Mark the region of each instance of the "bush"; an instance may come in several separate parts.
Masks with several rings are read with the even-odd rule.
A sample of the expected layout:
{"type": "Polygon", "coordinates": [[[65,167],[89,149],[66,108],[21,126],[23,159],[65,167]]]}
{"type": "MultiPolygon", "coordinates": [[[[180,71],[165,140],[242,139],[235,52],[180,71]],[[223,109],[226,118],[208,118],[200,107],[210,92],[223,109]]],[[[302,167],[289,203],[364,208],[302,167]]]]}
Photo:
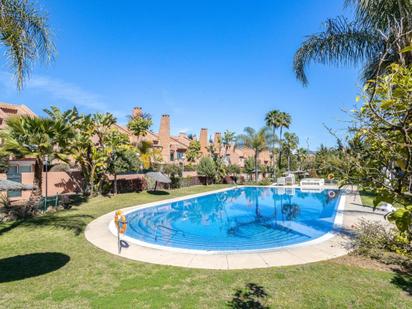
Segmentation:
{"type": "Polygon", "coordinates": [[[355,254],[369,257],[378,260],[383,263],[388,264],[395,264],[410,268],[412,265],[410,258],[412,257],[412,249],[411,245],[396,229],[387,227],[381,222],[361,220],[359,224],[355,226],[354,251],[355,254]]]}
{"type": "Polygon", "coordinates": [[[260,180],[258,183],[258,185],[265,186],[271,185],[272,183],[272,181],[268,178],[267,178],[260,180]]]}
{"type": "Polygon", "coordinates": [[[118,193],[135,192],[140,192],[148,189],[148,184],[147,179],[142,177],[143,178],[127,179],[118,179],[117,182],[118,189],[118,193]]]}
{"type": "Polygon", "coordinates": [[[196,165],[189,163],[189,164],[184,166],[184,171],[189,171],[187,172],[196,171],[197,167],[196,165]]]}
{"type": "Polygon", "coordinates": [[[172,189],[179,188],[181,187],[181,183],[182,175],[183,171],[181,167],[177,165],[173,164],[167,164],[163,166],[163,172],[170,177],[171,181],[170,188],[172,189]]]}
{"type": "Polygon", "coordinates": [[[193,176],[195,177],[188,176],[190,177],[182,178],[181,185],[183,187],[188,187],[198,185],[205,185],[206,183],[206,179],[205,177],[197,176],[193,176]]]}
{"type": "Polygon", "coordinates": [[[197,171],[198,175],[206,177],[206,184],[209,184],[209,180],[214,179],[216,176],[217,172],[215,163],[211,158],[207,157],[203,157],[200,161],[197,167],[197,171]]]}
{"type": "Polygon", "coordinates": [[[388,229],[381,223],[375,221],[371,221],[361,220],[359,224],[355,226],[355,231],[356,235],[354,241],[354,246],[356,253],[361,255],[370,256],[371,253],[377,250],[388,250],[391,242],[394,236],[392,230],[388,229]]]}
{"type": "Polygon", "coordinates": [[[237,175],[241,173],[241,167],[239,165],[233,164],[229,164],[227,167],[227,173],[230,175],[237,175]]]}
{"type": "MultiPolygon", "coordinates": [[[[272,184],[272,181],[268,178],[263,179],[257,182],[252,180],[246,181],[245,180],[243,176],[243,184],[247,185],[256,186],[267,186],[272,184]]],[[[239,184],[241,184],[240,180],[238,183],[239,184]]]]}

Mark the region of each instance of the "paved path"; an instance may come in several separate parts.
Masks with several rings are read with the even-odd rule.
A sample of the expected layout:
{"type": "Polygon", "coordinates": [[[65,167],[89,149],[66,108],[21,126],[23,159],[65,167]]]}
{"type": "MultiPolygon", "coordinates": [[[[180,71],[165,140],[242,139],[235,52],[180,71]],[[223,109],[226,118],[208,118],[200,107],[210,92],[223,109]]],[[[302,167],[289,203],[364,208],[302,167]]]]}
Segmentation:
{"type": "MultiPolygon", "coordinates": [[[[275,249],[269,252],[243,253],[219,254],[197,254],[162,250],[130,243],[129,249],[122,249],[121,256],[129,259],[158,264],[193,268],[216,269],[240,269],[261,268],[302,264],[320,261],[334,258],[345,255],[351,250],[351,237],[353,229],[353,225],[362,218],[370,220],[376,220],[383,221],[383,215],[379,212],[373,212],[371,208],[362,206],[359,194],[356,192],[346,192],[345,205],[343,213],[343,224],[342,228],[333,232],[335,236],[321,242],[303,246],[275,249]]],[[[108,227],[114,216],[114,211],[98,218],[90,223],[86,228],[85,233],[86,239],[99,248],[113,254],[118,255],[117,243],[117,237],[112,234],[108,227]]],[[[136,209],[145,207],[148,204],[137,206],[131,208],[136,209]]],[[[187,196],[173,200],[186,199],[187,196]]],[[[203,195],[203,194],[191,195],[191,197],[203,195]]],[[[150,203],[154,205],[157,203],[150,203]]]]}

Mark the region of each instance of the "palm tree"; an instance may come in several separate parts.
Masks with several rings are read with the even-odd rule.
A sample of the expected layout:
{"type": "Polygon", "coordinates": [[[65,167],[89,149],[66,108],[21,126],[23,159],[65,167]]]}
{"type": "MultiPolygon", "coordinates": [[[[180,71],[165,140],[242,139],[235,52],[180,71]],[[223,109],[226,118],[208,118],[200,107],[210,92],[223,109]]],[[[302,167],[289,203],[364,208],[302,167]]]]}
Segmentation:
{"type": "Polygon", "coordinates": [[[55,51],[54,45],[51,40],[46,15],[37,9],[34,4],[29,1],[23,0],[0,0],[0,42],[5,47],[6,57],[9,61],[11,66],[15,72],[18,90],[22,88],[24,80],[29,74],[33,63],[40,59],[49,61],[53,58],[55,51]]]}
{"type": "MultiPolygon", "coordinates": [[[[283,128],[287,128],[288,129],[291,123],[291,118],[290,114],[284,112],[280,112],[277,119],[277,124],[280,130],[279,137],[279,141],[281,145],[282,143],[282,134],[283,128]]],[[[279,151],[278,166],[279,171],[281,168],[282,151],[282,147],[280,147],[279,151]]]]}
{"type": "Polygon", "coordinates": [[[145,113],[135,117],[131,116],[129,117],[129,121],[127,125],[128,129],[131,131],[138,137],[146,136],[149,130],[153,123],[151,115],[147,113],[145,113]]]}
{"type": "Polygon", "coordinates": [[[128,135],[122,133],[115,129],[112,129],[104,138],[104,143],[107,148],[108,155],[107,157],[109,162],[107,167],[107,171],[112,174],[114,178],[113,185],[113,194],[118,194],[117,185],[117,175],[123,162],[127,165],[132,165],[127,156],[129,154],[128,149],[129,151],[132,147],[130,143],[128,135]]]}
{"type": "Polygon", "coordinates": [[[299,143],[299,139],[297,135],[294,133],[292,133],[286,132],[284,136],[284,140],[282,144],[282,148],[283,148],[287,155],[288,161],[288,171],[290,171],[290,162],[292,153],[297,147],[299,143]]]}
{"type": "Polygon", "coordinates": [[[224,152],[224,159],[226,163],[230,163],[231,162],[226,162],[227,158],[227,153],[230,148],[235,141],[236,141],[236,137],[235,132],[234,132],[227,130],[226,130],[223,135],[222,142],[225,151],[224,152]]]}
{"type": "Polygon", "coordinates": [[[50,156],[55,157],[59,156],[60,149],[64,148],[72,133],[72,128],[63,121],[58,121],[48,118],[41,118],[26,116],[21,116],[8,119],[7,124],[7,129],[1,134],[4,139],[3,149],[17,157],[27,157],[35,159],[33,186],[33,196],[39,199],[42,195],[42,182],[43,164],[45,156],[50,156]]]}
{"type": "Polygon", "coordinates": [[[273,110],[269,112],[268,112],[265,117],[265,122],[267,127],[272,128],[272,141],[271,139],[272,145],[272,162],[273,168],[275,171],[275,145],[277,141],[276,135],[276,131],[279,127],[279,115],[282,113],[278,110],[273,110]]]}
{"type": "Polygon", "coordinates": [[[258,181],[258,160],[259,154],[263,151],[267,149],[267,128],[265,127],[257,131],[249,126],[244,129],[244,134],[238,135],[236,142],[236,146],[242,148],[248,148],[254,151],[255,174],[255,180],[258,181]]]}
{"type": "Polygon", "coordinates": [[[404,51],[411,45],[412,37],[412,2],[408,0],[345,0],[345,6],[354,5],[355,19],[351,21],[344,17],[338,17],[334,19],[328,19],[325,23],[325,30],[320,33],[308,36],[296,53],[294,59],[294,69],[297,79],[306,85],[308,81],[305,70],[311,61],[323,64],[364,64],[362,75],[364,81],[374,78],[379,75],[384,73],[389,64],[396,62],[404,65],[412,63],[412,50],[404,51]]]}
{"type": "Polygon", "coordinates": [[[74,137],[70,141],[69,146],[70,156],[80,168],[83,178],[83,193],[93,196],[101,187],[102,181],[108,165],[108,148],[105,144],[105,139],[108,135],[116,121],[115,117],[109,113],[102,114],[100,113],[89,115],[81,115],[75,123],[74,125],[75,131],[74,137]]]}
{"type": "Polygon", "coordinates": [[[303,166],[308,157],[308,150],[304,148],[300,147],[301,148],[298,148],[296,153],[298,164],[298,168],[299,170],[303,170],[303,166]]]}
{"type": "Polygon", "coordinates": [[[161,151],[158,149],[154,148],[152,142],[145,140],[141,140],[137,145],[137,149],[139,154],[139,158],[142,163],[144,169],[148,169],[151,168],[153,163],[155,162],[159,162],[162,160],[161,151]]]}

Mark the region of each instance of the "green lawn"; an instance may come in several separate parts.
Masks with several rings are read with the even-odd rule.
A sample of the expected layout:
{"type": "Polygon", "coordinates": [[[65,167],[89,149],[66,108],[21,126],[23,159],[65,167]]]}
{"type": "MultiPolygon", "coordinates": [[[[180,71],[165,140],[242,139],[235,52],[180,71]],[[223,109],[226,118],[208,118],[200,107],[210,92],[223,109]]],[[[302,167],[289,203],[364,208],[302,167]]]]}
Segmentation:
{"type": "Polygon", "coordinates": [[[148,264],[132,261],[117,257],[96,248],[85,240],[83,231],[87,223],[97,217],[114,209],[147,202],[220,188],[221,186],[197,187],[173,191],[170,195],[163,196],[140,193],[123,194],[113,198],[99,197],[69,211],[63,211],[24,222],[0,224],[0,308],[77,308],[81,307],[114,308],[224,308],[227,301],[231,300],[236,290],[243,287],[248,283],[254,283],[263,287],[268,295],[265,302],[272,307],[305,308],[412,308],[411,290],[412,278],[406,275],[357,267],[337,261],[331,261],[291,267],[235,271],[221,271],[186,269],[148,264]]]}
{"type": "MultiPolygon", "coordinates": [[[[359,192],[363,206],[372,207],[374,207],[373,202],[374,199],[376,195],[373,193],[366,191],[361,191],[359,192]]],[[[403,207],[402,205],[398,203],[394,203],[393,206],[396,208],[403,207]]]]}
{"type": "Polygon", "coordinates": [[[371,207],[375,206],[373,204],[373,199],[375,198],[375,194],[365,191],[361,191],[359,192],[363,206],[371,207]]]}

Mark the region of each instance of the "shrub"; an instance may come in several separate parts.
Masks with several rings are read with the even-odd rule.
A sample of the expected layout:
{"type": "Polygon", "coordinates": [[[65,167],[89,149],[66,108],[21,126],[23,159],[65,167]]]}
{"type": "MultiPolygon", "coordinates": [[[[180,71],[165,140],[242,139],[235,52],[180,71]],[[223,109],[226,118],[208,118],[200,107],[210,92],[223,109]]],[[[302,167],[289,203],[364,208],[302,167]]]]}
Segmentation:
{"type": "Polygon", "coordinates": [[[241,173],[241,167],[239,165],[233,164],[229,164],[227,167],[227,173],[230,175],[237,175],[241,173]]]}
{"type": "Polygon", "coordinates": [[[170,177],[171,181],[170,188],[174,189],[175,188],[180,188],[181,184],[182,174],[183,172],[181,167],[175,164],[167,164],[163,166],[163,172],[170,177]]]}
{"type": "Polygon", "coordinates": [[[189,163],[189,164],[184,166],[184,171],[188,171],[188,172],[192,171],[196,171],[197,168],[196,165],[189,163]]]}
{"type": "Polygon", "coordinates": [[[355,254],[369,257],[380,261],[386,264],[396,264],[410,268],[411,264],[410,258],[412,257],[412,248],[409,241],[399,233],[399,231],[393,228],[389,228],[380,222],[361,220],[360,223],[355,226],[354,251],[355,254]]]}
{"type": "Polygon", "coordinates": [[[370,254],[377,250],[382,250],[389,249],[389,245],[391,241],[394,236],[392,230],[387,229],[383,224],[375,221],[371,221],[361,220],[360,223],[355,226],[355,233],[354,244],[355,252],[361,255],[370,256],[370,254]]]}
{"type": "Polygon", "coordinates": [[[209,184],[209,180],[213,179],[216,175],[217,174],[215,162],[210,158],[208,157],[203,157],[200,161],[197,167],[197,171],[198,175],[206,177],[206,184],[209,184]]]}
{"type": "Polygon", "coordinates": [[[258,183],[258,185],[265,186],[271,185],[272,182],[271,181],[269,178],[267,178],[260,180],[258,183]]]}
{"type": "Polygon", "coordinates": [[[118,189],[118,193],[135,192],[140,192],[148,189],[148,181],[146,180],[151,178],[147,177],[147,179],[142,177],[143,178],[127,179],[118,179],[117,183],[118,189]]]}

